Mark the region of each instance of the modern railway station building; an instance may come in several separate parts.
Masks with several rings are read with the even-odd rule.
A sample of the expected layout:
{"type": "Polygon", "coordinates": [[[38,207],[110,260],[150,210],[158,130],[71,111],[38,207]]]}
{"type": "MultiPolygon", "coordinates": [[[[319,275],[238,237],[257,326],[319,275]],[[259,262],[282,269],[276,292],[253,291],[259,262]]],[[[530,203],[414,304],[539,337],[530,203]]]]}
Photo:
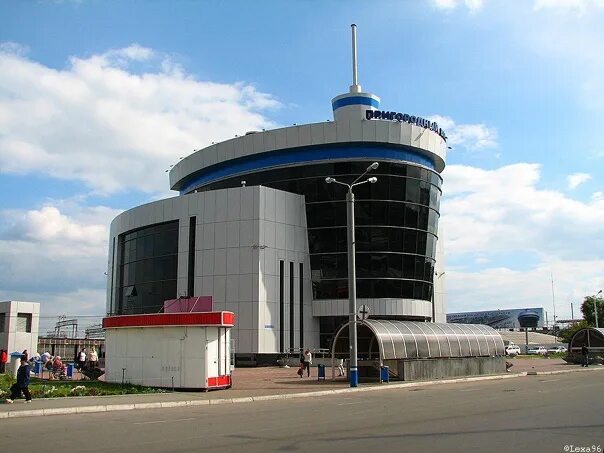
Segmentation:
{"type": "Polygon", "coordinates": [[[166,300],[182,297],[211,296],[214,311],[231,311],[237,316],[232,335],[237,355],[267,363],[286,351],[302,348],[328,348],[339,326],[348,320],[348,289],[346,188],[325,181],[328,176],[350,184],[375,161],[380,165],[370,173],[378,182],[355,187],[357,303],[368,306],[372,318],[399,321],[445,322],[443,251],[438,228],[442,180],[447,146],[445,134],[436,123],[420,117],[381,108],[381,98],[361,90],[355,79],[348,92],[332,99],[334,120],[264,131],[256,131],[195,151],[170,170],[170,188],[181,193],[177,196],[136,207],[117,216],[111,224],[108,259],[107,316],[162,312],[166,300]]]}

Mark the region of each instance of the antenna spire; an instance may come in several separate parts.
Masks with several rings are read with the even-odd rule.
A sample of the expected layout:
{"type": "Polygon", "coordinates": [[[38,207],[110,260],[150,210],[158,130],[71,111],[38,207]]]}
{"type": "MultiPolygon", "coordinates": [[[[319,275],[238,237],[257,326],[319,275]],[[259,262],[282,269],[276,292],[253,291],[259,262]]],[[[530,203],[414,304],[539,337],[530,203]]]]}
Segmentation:
{"type": "Polygon", "coordinates": [[[350,87],[350,93],[357,93],[361,92],[361,87],[358,83],[358,76],[357,53],[357,49],[356,28],[357,28],[356,24],[351,24],[352,34],[352,67],[353,83],[350,87]]]}

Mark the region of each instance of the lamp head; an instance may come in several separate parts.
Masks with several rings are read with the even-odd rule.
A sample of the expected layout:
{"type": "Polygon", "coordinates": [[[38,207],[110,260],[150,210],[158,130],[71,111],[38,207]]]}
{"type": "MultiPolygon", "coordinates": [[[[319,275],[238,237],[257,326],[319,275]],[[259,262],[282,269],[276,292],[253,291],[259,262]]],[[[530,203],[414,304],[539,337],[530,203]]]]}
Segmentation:
{"type": "Polygon", "coordinates": [[[602,290],[599,290],[597,294],[596,292],[596,296],[602,293],[602,290]]]}
{"type": "Polygon", "coordinates": [[[376,162],[372,163],[368,168],[367,166],[367,171],[369,171],[374,170],[378,168],[379,164],[378,162],[376,162]]]}
{"type": "Polygon", "coordinates": [[[326,183],[329,184],[335,181],[335,179],[331,177],[326,177],[325,180],[326,183]]]}
{"type": "Polygon", "coordinates": [[[367,180],[372,184],[373,184],[377,182],[377,177],[371,177],[367,180]]]}

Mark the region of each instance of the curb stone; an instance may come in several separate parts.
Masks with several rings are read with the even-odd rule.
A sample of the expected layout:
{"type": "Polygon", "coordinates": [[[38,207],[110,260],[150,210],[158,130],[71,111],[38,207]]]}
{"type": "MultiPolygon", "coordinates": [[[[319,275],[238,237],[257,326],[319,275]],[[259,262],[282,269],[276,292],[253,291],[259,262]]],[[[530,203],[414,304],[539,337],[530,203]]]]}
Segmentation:
{"type": "Polygon", "coordinates": [[[468,382],[510,379],[531,375],[549,375],[564,374],[574,372],[595,371],[604,370],[604,366],[600,368],[547,371],[533,371],[496,375],[471,377],[441,380],[393,383],[377,386],[349,388],[335,389],[311,392],[255,396],[249,397],[225,398],[210,400],[197,400],[162,402],[119,404],[101,405],[61,408],[35,409],[29,410],[0,412],[0,419],[34,417],[38,416],[61,415],[149,409],[228,404],[256,402],[324,396],[347,393],[352,393],[410,388],[425,386],[441,385],[468,382]]]}
{"type": "Polygon", "coordinates": [[[7,412],[8,418],[30,417],[35,416],[44,416],[43,409],[39,409],[37,410],[12,411],[8,413],[7,412]]]}

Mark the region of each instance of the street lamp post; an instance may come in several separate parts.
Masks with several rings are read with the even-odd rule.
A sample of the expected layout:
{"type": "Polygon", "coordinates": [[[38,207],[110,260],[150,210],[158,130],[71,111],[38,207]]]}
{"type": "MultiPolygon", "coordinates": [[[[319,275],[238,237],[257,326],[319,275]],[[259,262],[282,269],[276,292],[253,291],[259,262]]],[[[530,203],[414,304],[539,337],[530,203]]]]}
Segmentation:
{"type": "Polygon", "coordinates": [[[359,182],[368,172],[378,168],[378,162],[374,162],[367,168],[365,172],[350,184],[345,183],[338,181],[334,178],[328,176],[325,180],[326,184],[335,183],[348,187],[348,191],[346,195],[347,211],[348,263],[349,321],[350,373],[349,377],[350,383],[350,387],[358,387],[357,340],[356,311],[356,280],[355,251],[354,195],[352,191],[353,187],[369,182],[373,184],[378,181],[375,176],[359,182]]]}
{"type": "Polygon", "coordinates": [[[598,314],[597,310],[598,296],[599,295],[602,293],[602,290],[599,290],[597,294],[594,297],[594,305],[595,323],[595,327],[597,328],[599,327],[598,322],[598,314]]]}
{"type": "Polygon", "coordinates": [[[432,298],[432,322],[436,324],[435,313],[435,301],[436,303],[435,296],[435,288],[437,280],[441,278],[446,272],[444,271],[440,273],[434,271],[434,275],[436,276],[436,279],[433,278],[432,295],[431,300],[432,298]]]}

